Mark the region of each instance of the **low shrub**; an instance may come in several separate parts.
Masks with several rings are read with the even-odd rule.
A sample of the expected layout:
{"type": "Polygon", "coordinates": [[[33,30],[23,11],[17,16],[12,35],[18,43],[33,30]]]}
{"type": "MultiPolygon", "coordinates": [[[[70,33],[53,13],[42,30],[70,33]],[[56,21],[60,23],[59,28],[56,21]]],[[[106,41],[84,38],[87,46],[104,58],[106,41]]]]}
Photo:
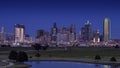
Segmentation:
{"type": "Polygon", "coordinates": [[[10,51],[8,58],[11,60],[16,60],[18,55],[19,54],[15,51],[14,50],[10,51]]]}
{"type": "Polygon", "coordinates": [[[112,57],[111,56],[110,61],[116,62],[117,61],[115,57],[112,57]]]}
{"type": "Polygon", "coordinates": [[[35,54],[36,57],[40,57],[41,55],[38,53],[35,54]]]}
{"type": "Polygon", "coordinates": [[[100,55],[96,55],[95,58],[95,60],[101,60],[101,59],[100,55]]]}

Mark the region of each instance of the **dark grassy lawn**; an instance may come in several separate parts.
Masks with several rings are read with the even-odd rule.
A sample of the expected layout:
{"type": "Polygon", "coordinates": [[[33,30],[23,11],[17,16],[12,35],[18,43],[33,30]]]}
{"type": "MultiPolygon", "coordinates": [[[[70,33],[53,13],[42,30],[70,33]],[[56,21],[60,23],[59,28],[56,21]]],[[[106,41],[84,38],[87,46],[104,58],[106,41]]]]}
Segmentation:
{"type": "MultiPolygon", "coordinates": [[[[96,55],[99,55],[104,57],[105,56],[109,56],[120,57],[120,48],[118,49],[116,49],[112,47],[70,47],[66,50],[63,48],[49,48],[45,51],[46,50],[40,50],[39,53],[40,53],[42,57],[79,57],[77,58],[82,57],[83,57],[87,56],[92,57],[96,55]]],[[[1,50],[0,55],[1,56],[6,56],[4,55],[8,56],[8,55],[11,50],[22,51],[20,50],[25,51],[28,53],[28,56],[35,56],[36,52],[37,51],[33,49],[35,48],[28,48],[18,47],[16,48],[0,48],[0,52],[1,50]]]]}
{"type": "MultiPolygon", "coordinates": [[[[110,48],[77,48],[73,47],[75,48],[67,48],[69,49],[65,51],[64,48],[53,50],[49,49],[45,51],[43,50],[38,51],[40,52],[41,56],[46,57],[78,57],[91,56],[91,57],[97,55],[104,56],[102,57],[107,56],[111,56],[120,57],[120,49],[110,48]]],[[[35,51],[31,52],[28,52],[28,54],[32,56],[33,55],[37,52],[35,51]]]]}

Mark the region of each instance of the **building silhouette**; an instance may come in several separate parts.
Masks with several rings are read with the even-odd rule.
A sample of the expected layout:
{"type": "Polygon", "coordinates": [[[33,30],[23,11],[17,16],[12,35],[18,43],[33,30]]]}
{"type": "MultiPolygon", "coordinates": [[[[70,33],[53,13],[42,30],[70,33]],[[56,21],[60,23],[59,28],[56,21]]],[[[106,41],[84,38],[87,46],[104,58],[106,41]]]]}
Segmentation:
{"type": "Polygon", "coordinates": [[[6,39],[6,35],[4,27],[2,25],[0,35],[0,44],[4,44],[6,39]]]}
{"type": "Polygon", "coordinates": [[[19,45],[19,44],[24,43],[25,35],[25,26],[21,24],[15,24],[14,32],[15,34],[15,43],[19,45]]]}
{"type": "Polygon", "coordinates": [[[97,30],[93,32],[93,42],[95,43],[99,43],[100,41],[100,35],[99,30],[97,30]]]}
{"type": "Polygon", "coordinates": [[[81,30],[81,39],[85,41],[86,39],[85,40],[85,36],[86,30],[85,32],[85,27],[82,27],[81,30]]]}
{"type": "Polygon", "coordinates": [[[71,24],[70,29],[70,33],[76,33],[76,28],[74,24],[71,24]]]}
{"type": "Polygon", "coordinates": [[[108,42],[110,38],[110,22],[108,18],[105,18],[103,24],[103,40],[106,42],[108,42]]]}
{"type": "Polygon", "coordinates": [[[48,44],[50,39],[50,37],[48,36],[50,36],[49,32],[44,31],[46,30],[41,29],[39,30],[37,30],[36,35],[36,43],[39,43],[45,45],[43,44],[48,44]]]}
{"type": "Polygon", "coordinates": [[[76,36],[76,28],[74,24],[71,24],[70,28],[70,32],[69,37],[70,35],[69,40],[71,43],[75,41],[76,41],[77,37],[76,36]]]}
{"type": "Polygon", "coordinates": [[[37,30],[36,33],[36,38],[38,38],[42,37],[45,33],[45,31],[41,29],[39,30],[37,30]]]}
{"type": "Polygon", "coordinates": [[[51,29],[51,41],[56,42],[57,40],[57,35],[58,31],[56,23],[57,22],[53,23],[53,27],[51,29]]]}
{"type": "Polygon", "coordinates": [[[61,46],[61,45],[65,46],[66,44],[66,46],[70,44],[70,40],[73,40],[71,39],[75,37],[70,36],[71,32],[70,34],[70,28],[64,27],[63,27],[58,29],[57,40],[57,45],[61,46]]]}
{"type": "Polygon", "coordinates": [[[92,38],[92,27],[90,22],[88,20],[87,23],[85,23],[84,27],[81,28],[81,39],[85,41],[90,41],[92,38]]]}

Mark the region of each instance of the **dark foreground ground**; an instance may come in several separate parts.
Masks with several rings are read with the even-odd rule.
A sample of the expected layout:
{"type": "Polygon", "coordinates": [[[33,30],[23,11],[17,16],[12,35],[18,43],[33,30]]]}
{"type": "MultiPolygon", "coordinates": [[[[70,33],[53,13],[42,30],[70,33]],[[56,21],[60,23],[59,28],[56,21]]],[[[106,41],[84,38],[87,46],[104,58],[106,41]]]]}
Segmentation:
{"type": "MultiPolygon", "coordinates": [[[[47,50],[41,50],[38,52],[42,55],[40,56],[47,57],[77,57],[92,56],[98,55],[102,56],[106,56],[111,57],[112,56],[116,57],[120,57],[120,48],[108,47],[68,47],[67,49],[65,48],[47,48],[47,50]]],[[[27,47],[29,48],[25,47],[2,47],[4,48],[0,48],[0,56],[5,55],[7,56],[11,50],[22,51],[26,51],[29,57],[30,56],[35,56],[33,55],[37,52],[36,51],[33,47],[27,47]]]]}
{"type": "Polygon", "coordinates": [[[95,56],[96,55],[100,55],[102,59],[102,61],[108,61],[105,63],[111,62],[109,61],[111,57],[115,57],[117,60],[117,62],[120,62],[120,48],[108,47],[76,47],[60,48],[49,48],[46,50],[41,50],[38,52],[42,55],[39,57],[35,57],[35,55],[37,51],[32,47],[27,47],[29,48],[23,47],[3,47],[1,48],[0,49],[0,57],[1,61],[3,59],[8,59],[9,52],[12,50],[20,51],[24,51],[27,52],[29,59],[30,60],[43,60],[47,59],[49,60],[49,58],[53,58],[51,59],[50,60],[59,60],[57,59],[53,59],[56,58],[60,58],[58,59],[63,58],[73,58],[73,60],[76,59],[76,60],[80,59],[81,62],[81,60],[86,61],[93,61],[95,56]],[[42,58],[44,59],[39,59],[42,58]]]}

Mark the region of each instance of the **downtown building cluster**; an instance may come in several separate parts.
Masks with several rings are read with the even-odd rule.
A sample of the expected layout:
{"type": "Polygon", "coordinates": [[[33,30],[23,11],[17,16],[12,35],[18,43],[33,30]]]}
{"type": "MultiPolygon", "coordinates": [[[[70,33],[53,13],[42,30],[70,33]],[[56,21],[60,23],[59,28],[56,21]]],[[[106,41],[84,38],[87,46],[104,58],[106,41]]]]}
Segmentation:
{"type": "Polygon", "coordinates": [[[48,44],[53,46],[56,45],[54,46],[58,45],[61,46],[65,45],[69,45],[75,43],[77,40],[77,35],[75,30],[75,26],[73,23],[70,27],[70,28],[63,27],[61,28],[57,28],[57,27],[56,23],[53,23],[53,27],[52,27],[50,32],[46,32],[43,30],[42,29],[38,30],[37,29],[36,35],[36,39],[37,41],[35,42],[42,44],[48,44]]]}
{"type": "Polygon", "coordinates": [[[58,28],[56,23],[53,23],[53,25],[50,30],[50,32],[45,31],[44,29],[40,29],[36,30],[35,34],[37,35],[34,37],[30,37],[29,34],[24,33],[26,32],[25,26],[22,24],[15,24],[14,29],[14,33],[6,33],[4,27],[1,28],[0,37],[0,44],[3,45],[1,44],[16,46],[22,46],[26,45],[27,46],[37,43],[44,45],[47,44],[50,46],[84,46],[89,45],[93,46],[100,45],[115,45],[119,43],[119,41],[118,39],[116,44],[116,41],[112,40],[110,37],[110,20],[107,18],[106,17],[103,21],[103,34],[100,34],[99,30],[94,30],[93,32],[92,27],[92,25],[88,20],[85,24],[81,29],[80,32],[81,32],[80,35],[76,32],[76,28],[75,24],[71,24],[70,27],[64,27],[58,28]]]}

